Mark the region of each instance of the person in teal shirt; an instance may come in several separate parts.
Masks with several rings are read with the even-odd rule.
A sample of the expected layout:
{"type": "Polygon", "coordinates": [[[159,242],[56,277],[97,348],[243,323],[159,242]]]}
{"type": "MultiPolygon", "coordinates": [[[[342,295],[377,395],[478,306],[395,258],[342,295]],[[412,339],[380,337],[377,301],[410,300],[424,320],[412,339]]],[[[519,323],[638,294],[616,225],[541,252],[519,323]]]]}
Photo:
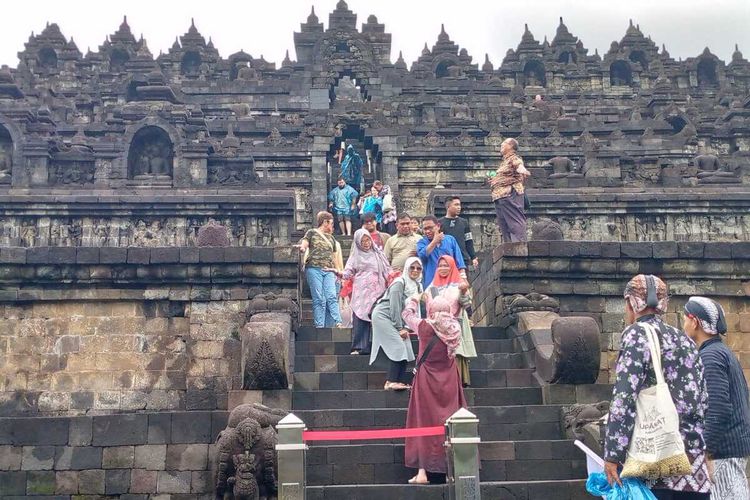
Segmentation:
{"type": "Polygon", "coordinates": [[[342,235],[350,236],[352,233],[352,215],[356,213],[356,201],[359,193],[353,187],[348,185],[342,177],[338,177],[337,186],[332,189],[328,195],[329,207],[337,217],[342,235]]]}

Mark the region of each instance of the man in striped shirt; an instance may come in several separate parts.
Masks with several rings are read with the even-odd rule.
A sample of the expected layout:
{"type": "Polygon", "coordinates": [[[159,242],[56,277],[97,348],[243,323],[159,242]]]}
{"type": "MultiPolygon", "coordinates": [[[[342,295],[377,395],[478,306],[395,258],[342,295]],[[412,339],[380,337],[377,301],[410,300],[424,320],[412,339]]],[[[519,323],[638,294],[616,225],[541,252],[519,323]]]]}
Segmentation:
{"type": "Polygon", "coordinates": [[[713,484],[711,492],[711,500],[749,500],[750,496],[745,469],[750,451],[750,405],[747,383],[737,357],[722,341],[720,336],[726,333],[727,325],[721,304],[705,297],[691,297],[684,307],[686,316],[683,329],[699,348],[699,355],[704,367],[704,376],[708,394],[708,406],[705,416],[705,427],[704,434],[707,455],[714,465],[713,484]]]}

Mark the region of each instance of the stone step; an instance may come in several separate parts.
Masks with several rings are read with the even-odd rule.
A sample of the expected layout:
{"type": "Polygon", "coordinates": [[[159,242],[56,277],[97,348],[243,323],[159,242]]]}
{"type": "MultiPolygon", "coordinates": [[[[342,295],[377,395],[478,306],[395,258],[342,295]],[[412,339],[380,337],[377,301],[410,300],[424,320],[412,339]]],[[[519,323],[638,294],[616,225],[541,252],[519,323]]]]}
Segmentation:
{"type": "MultiPolygon", "coordinates": [[[[379,356],[371,366],[369,362],[369,354],[363,355],[296,355],[294,361],[294,368],[296,372],[336,372],[359,371],[387,370],[390,362],[383,356],[379,356]]],[[[471,358],[469,366],[473,369],[507,369],[526,368],[521,354],[515,353],[502,353],[480,354],[475,358],[471,358]]]]}
{"type": "MultiPolygon", "coordinates": [[[[316,328],[311,324],[303,324],[298,329],[296,333],[296,341],[351,341],[351,328],[316,328]]],[[[505,329],[494,327],[474,326],[472,329],[474,340],[492,340],[509,339],[505,329]]]]}
{"type": "MultiPolygon", "coordinates": [[[[563,437],[560,426],[560,405],[548,405],[528,404],[530,405],[474,406],[469,408],[480,420],[480,435],[483,441],[512,441],[549,439],[558,440],[563,437]]],[[[341,409],[316,410],[293,410],[294,414],[302,420],[310,430],[347,430],[403,428],[406,421],[406,407],[398,408],[341,409]]]]}
{"type": "MultiPolygon", "coordinates": [[[[367,389],[374,390],[383,389],[386,377],[386,371],[340,372],[329,373],[311,372],[295,372],[294,377],[294,391],[337,390],[355,389],[362,390],[367,389]]],[[[522,369],[470,370],[471,386],[476,387],[530,387],[537,386],[537,380],[533,377],[534,369],[521,368],[522,369]]],[[[407,370],[406,381],[410,382],[412,378],[411,369],[413,362],[407,370]]]]}
{"type": "MultiPolygon", "coordinates": [[[[295,343],[295,355],[349,355],[351,350],[351,339],[343,341],[326,340],[324,341],[301,341],[297,340],[295,343]]],[[[516,345],[513,340],[501,339],[486,340],[485,339],[475,340],[475,346],[478,353],[497,353],[501,352],[512,353],[516,353],[516,345]]],[[[415,354],[418,352],[418,347],[419,343],[416,337],[412,337],[412,344],[415,354]]]]}
{"type": "MultiPolygon", "coordinates": [[[[480,478],[485,481],[562,480],[583,478],[587,476],[585,458],[582,452],[575,447],[572,440],[546,440],[542,441],[483,441],[479,446],[481,465],[480,478]]],[[[306,456],[308,485],[349,484],[359,481],[374,484],[405,483],[415,472],[404,466],[404,442],[395,443],[311,446],[306,456]],[[371,465],[374,467],[360,467],[360,465],[371,465]]]]}
{"type": "MultiPolygon", "coordinates": [[[[407,408],[410,391],[386,391],[382,390],[373,390],[294,391],[292,395],[292,411],[305,410],[351,409],[372,408],[407,408]]],[[[480,406],[542,404],[542,389],[538,387],[512,388],[468,388],[463,390],[468,404],[472,406],[480,406]]]]}
{"type": "MultiPolygon", "coordinates": [[[[448,485],[425,485],[391,484],[385,485],[359,484],[355,483],[348,485],[307,486],[307,500],[382,500],[386,498],[402,500],[449,500],[448,485]]],[[[585,491],[585,479],[573,479],[575,480],[481,482],[481,497],[492,500],[592,500],[591,496],[585,491]]]]}

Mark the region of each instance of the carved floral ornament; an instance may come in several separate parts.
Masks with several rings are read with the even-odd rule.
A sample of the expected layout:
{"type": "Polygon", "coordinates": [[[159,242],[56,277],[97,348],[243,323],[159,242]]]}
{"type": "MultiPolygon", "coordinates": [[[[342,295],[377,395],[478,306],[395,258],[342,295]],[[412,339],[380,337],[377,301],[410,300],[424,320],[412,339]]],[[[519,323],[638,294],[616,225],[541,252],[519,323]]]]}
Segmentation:
{"type": "Polygon", "coordinates": [[[422,140],[423,145],[430,147],[439,147],[445,145],[445,138],[439,134],[436,130],[431,130],[422,140]]]}

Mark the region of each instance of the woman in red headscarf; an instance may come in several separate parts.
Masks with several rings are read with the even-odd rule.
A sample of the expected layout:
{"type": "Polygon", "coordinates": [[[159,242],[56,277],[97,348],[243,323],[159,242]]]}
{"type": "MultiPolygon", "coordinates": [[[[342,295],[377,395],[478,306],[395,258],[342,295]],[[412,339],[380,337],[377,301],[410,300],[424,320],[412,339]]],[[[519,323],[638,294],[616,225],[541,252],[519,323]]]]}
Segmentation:
{"type": "MultiPolygon", "coordinates": [[[[467,406],[455,360],[456,351],[461,341],[461,332],[457,321],[450,311],[450,303],[442,297],[435,298],[427,303],[427,319],[419,319],[419,295],[408,298],[402,316],[407,327],[418,334],[419,348],[407,413],[406,428],[442,426],[448,418],[460,408],[467,406]]],[[[408,481],[413,484],[428,484],[427,472],[445,474],[447,470],[446,456],[443,445],[445,436],[407,437],[405,441],[405,463],[407,467],[419,469],[417,475],[408,481]]]]}
{"type": "Polygon", "coordinates": [[[456,353],[459,370],[464,387],[470,385],[469,359],[477,356],[467,310],[471,308],[471,298],[469,294],[469,285],[461,276],[454,259],[450,256],[444,255],[439,258],[436,272],[432,282],[425,291],[428,301],[439,296],[445,298],[450,304],[452,313],[457,319],[461,328],[461,344],[456,353]]]}

